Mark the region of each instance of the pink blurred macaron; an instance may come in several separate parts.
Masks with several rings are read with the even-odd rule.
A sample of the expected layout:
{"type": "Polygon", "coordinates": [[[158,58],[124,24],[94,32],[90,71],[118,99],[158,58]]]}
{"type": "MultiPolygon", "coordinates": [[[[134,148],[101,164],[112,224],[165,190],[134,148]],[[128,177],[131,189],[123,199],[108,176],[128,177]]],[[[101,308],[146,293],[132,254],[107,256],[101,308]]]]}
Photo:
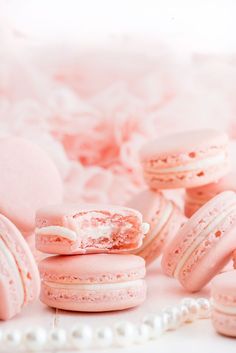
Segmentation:
{"type": "Polygon", "coordinates": [[[35,213],[38,208],[54,203],[62,202],[63,192],[63,187],[61,179],[56,167],[44,150],[29,141],[22,138],[14,137],[0,138],[0,212],[12,221],[24,235],[28,235],[33,232],[35,224],[35,213]]]}
{"type": "Polygon", "coordinates": [[[143,257],[148,265],[154,261],[158,257],[159,257],[166,245],[177,233],[180,227],[184,224],[187,219],[186,218],[176,204],[173,201],[166,199],[162,193],[149,190],[145,190],[131,198],[127,204],[128,207],[135,208],[142,213],[144,221],[151,225],[149,232],[145,235],[143,243],[141,247],[134,251],[135,254],[143,257]]]}
{"type": "Polygon", "coordinates": [[[149,225],[143,221],[142,214],[135,209],[119,206],[99,205],[81,205],[72,204],[68,205],[64,204],[43,208],[37,211],[36,218],[36,248],[43,252],[54,254],[78,254],[106,252],[121,252],[134,250],[142,245],[143,238],[149,229],[149,225]]]}
{"type": "Polygon", "coordinates": [[[165,248],[162,260],[162,267],[165,274],[177,278],[184,288],[190,292],[194,292],[200,290],[205,285],[218,273],[223,269],[230,259],[235,248],[236,216],[236,193],[229,191],[225,191],[212,199],[199,209],[184,225],[173,240],[165,248]]]}
{"type": "Polygon", "coordinates": [[[171,135],[161,137],[144,145],[140,152],[140,158],[143,168],[145,181],[150,188],[154,190],[162,189],[185,188],[195,187],[210,183],[218,180],[222,177],[227,174],[230,168],[228,154],[228,138],[226,134],[220,131],[206,129],[204,130],[187,131],[171,135]]]}
{"type": "Polygon", "coordinates": [[[145,273],[145,261],[140,257],[133,255],[103,254],[92,254],[88,255],[58,256],[48,257],[38,264],[42,281],[41,294],[40,298],[42,302],[49,306],[65,310],[92,312],[98,312],[118,310],[122,310],[140,305],[146,299],[146,284],[144,279],[145,273]]]}
{"type": "Polygon", "coordinates": [[[6,320],[11,318],[20,312],[24,306],[38,298],[40,289],[40,280],[37,266],[30,250],[25,240],[19,231],[12,222],[2,215],[0,215],[0,272],[1,276],[0,285],[0,320],[6,320]]]}
{"type": "Polygon", "coordinates": [[[213,325],[217,332],[223,335],[232,337],[236,337],[236,271],[230,271],[217,275],[213,280],[211,286],[211,290],[212,314],[212,321],[213,325]]]}
{"type": "Polygon", "coordinates": [[[218,181],[200,187],[194,188],[186,189],[185,200],[185,215],[190,218],[194,212],[195,212],[203,205],[212,198],[218,194],[224,191],[232,190],[232,191],[236,192],[236,164],[230,173],[225,176],[218,181]]]}

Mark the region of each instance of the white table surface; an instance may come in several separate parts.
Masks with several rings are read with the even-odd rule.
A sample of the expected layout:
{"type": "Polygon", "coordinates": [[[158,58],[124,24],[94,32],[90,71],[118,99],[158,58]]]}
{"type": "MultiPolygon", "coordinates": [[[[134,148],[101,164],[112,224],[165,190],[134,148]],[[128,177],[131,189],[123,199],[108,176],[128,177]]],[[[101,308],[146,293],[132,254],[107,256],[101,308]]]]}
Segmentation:
{"type": "MultiPolygon", "coordinates": [[[[66,312],[60,310],[56,311],[47,307],[39,302],[31,305],[24,309],[22,313],[15,318],[7,322],[0,322],[0,329],[20,328],[21,329],[38,325],[50,328],[55,326],[68,328],[78,321],[90,324],[94,326],[101,325],[111,325],[118,320],[129,320],[133,322],[138,322],[146,313],[158,313],[159,310],[167,306],[178,304],[182,297],[190,296],[179,285],[174,279],[167,278],[161,273],[159,263],[157,262],[149,268],[147,277],[148,287],[148,296],[146,302],[138,308],[119,312],[96,314],[87,314],[66,312]]],[[[181,351],[191,353],[197,353],[201,352],[212,353],[236,353],[236,340],[224,337],[216,334],[211,324],[210,320],[200,320],[193,323],[183,326],[176,331],[168,332],[160,338],[145,345],[122,348],[108,349],[99,351],[110,353],[116,352],[129,353],[147,353],[176,353],[181,351]]],[[[202,296],[207,297],[209,294],[209,287],[192,296],[197,297],[202,296]]],[[[99,350],[86,350],[87,353],[96,352],[99,350]]]]}

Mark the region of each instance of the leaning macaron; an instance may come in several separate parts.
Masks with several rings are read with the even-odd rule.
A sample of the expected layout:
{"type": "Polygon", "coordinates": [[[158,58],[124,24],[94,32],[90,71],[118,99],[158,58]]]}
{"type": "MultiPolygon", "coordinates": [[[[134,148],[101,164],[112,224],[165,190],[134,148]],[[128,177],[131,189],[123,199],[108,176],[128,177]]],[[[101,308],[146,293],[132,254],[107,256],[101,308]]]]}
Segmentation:
{"type": "Polygon", "coordinates": [[[0,212],[10,219],[24,235],[28,235],[33,232],[35,224],[35,214],[36,210],[44,206],[54,203],[62,202],[63,192],[63,188],[61,179],[56,167],[44,150],[27,140],[16,137],[0,138],[0,212]]]}
{"type": "Polygon", "coordinates": [[[60,256],[49,257],[40,262],[39,268],[42,281],[41,294],[40,298],[42,302],[49,306],[65,310],[92,312],[98,312],[118,310],[122,310],[140,305],[146,299],[146,284],[144,279],[145,273],[145,261],[140,257],[133,255],[103,254],[92,254],[88,255],[60,256]]]}
{"type": "Polygon", "coordinates": [[[228,336],[232,337],[236,337],[236,271],[223,272],[225,273],[220,274],[213,279],[211,286],[212,317],[212,322],[214,327],[218,333],[228,336]]]}
{"type": "Polygon", "coordinates": [[[175,236],[179,229],[185,222],[186,218],[175,203],[173,201],[166,199],[162,193],[156,192],[150,190],[146,190],[134,196],[127,204],[128,207],[135,208],[142,213],[144,221],[150,224],[150,229],[145,237],[141,247],[134,251],[135,254],[144,258],[147,265],[153,262],[162,252],[167,243],[175,236]]]}
{"type": "Polygon", "coordinates": [[[177,278],[184,288],[191,292],[198,291],[212,279],[216,274],[220,272],[230,259],[235,248],[236,216],[236,194],[230,191],[226,191],[216,196],[207,203],[194,214],[184,225],[173,240],[165,248],[162,260],[162,266],[164,273],[177,278]]]}
{"type": "Polygon", "coordinates": [[[0,286],[0,320],[6,320],[11,318],[20,312],[24,306],[38,298],[40,289],[40,280],[37,266],[30,250],[25,240],[15,225],[2,215],[0,215],[0,271],[1,275],[0,286]]]}
{"type": "Polygon", "coordinates": [[[222,132],[208,129],[202,130],[189,131],[161,137],[144,145],[140,152],[140,157],[143,168],[145,180],[151,189],[156,190],[160,189],[187,188],[196,187],[216,181],[228,173],[229,169],[228,146],[228,136],[222,132]]]}
{"type": "Polygon", "coordinates": [[[222,178],[217,182],[211,183],[200,187],[194,188],[186,189],[185,200],[185,215],[190,218],[194,212],[195,212],[203,205],[212,198],[218,194],[224,191],[232,190],[232,191],[236,192],[236,167],[235,165],[231,172],[222,178]]]}
{"type": "Polygon", "coordinates": [[[36,213],[36,248],[43,252],[54,254],[78,254],[106,252],[114,252],[131,251],[141,246],[144,235],[149,231],[149,224],[143,223],[142,214],[134,209],[118,206],[100,205],[74,205],[76,204],[68,205],[65,204],[43,208],[36,213]]]}

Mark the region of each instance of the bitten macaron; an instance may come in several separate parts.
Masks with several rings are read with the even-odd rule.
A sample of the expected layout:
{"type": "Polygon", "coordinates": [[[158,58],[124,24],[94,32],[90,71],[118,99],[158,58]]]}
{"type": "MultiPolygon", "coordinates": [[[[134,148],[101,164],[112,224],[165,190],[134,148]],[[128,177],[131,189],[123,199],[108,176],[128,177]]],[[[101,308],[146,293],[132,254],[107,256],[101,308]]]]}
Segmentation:
{"type": "Polygon", "coordinates": [[[203,130],[188,131],[161,137],[144,145],[140,152],[140,159],[142,164],[145,180],[151,189],[156,190],[160,189],[189,188],[204,185],[218,180],[229,172],[230,167],[228,155],[228,138],[226,134],[220,131],[207,129],[203,130]]]}
{"type": "Polygon", "coordinates": [[[98,205],[78,205],[74,204],[68,205],[64,204],[47,207],[37,211],[36,218],[36,248],[43,252],[54,254],[64,254],[69,255],[74,254],[122,252],[134,250],[142,245],[143,237],[149,230],[149,225],[143,221],[142,214],[134,209],[120,206],[98,205]]]}
{"type": "Polygon", "coordinates": [[[144,221],[150,224],[150,229],[144,238],[142,246],[133,252],[134,253],[144,258],[147,265],[153,262],[156,258],[160,256],[164,248],[168,243],[177,233],[179,229],[185,222],[187,220],[179,208],[173,201],[169,200],[161,193],[152,191],[147,189],[133,196],[126,205],[129,207],[135,208],[142,213],[144,221]]]}
{"type": "Polygon", "coordinates": [[[203,206],[185,223],[176,236],[165,248],[162,260],[162,267],[165,274],[177,278],[184,288],[190,292],[194,292],[200,290],[204,286],[217,274],[218,274],[229,261],[235,248],[236,216],[236,193],[229,191],[225,191],[212,199],[203,206]]]}
{"type": "Polygon", "coordinates": [[[145,261],[140,257],[133,255],[103,254],[91,254],[89,255],[57,256],[52,256],[45,259],[39,264],[39,268],[42,281],[41,294],[41,301],[51,307],[67,310],[90,312],[98,312],[127,309],[142,304],[146,297],[146,284],[144,279],[145,273],[145,261]]]}
{"type": "Polygon", "coordinates": [[[4,216],[0,214],[0,273],[1,277],[0,286],[0,320],[6,320],[11,318],[20,312],[24,306],[38,298],[40,290],[40,279],[37,266],[30,250],[25,240],[13,223],[4,216]]]}
{"type": "Polygon", "coordinates": [[[218,333],[228,336],[232,337],[236,337],[236,271],[229,271],[220,274],[213,279],[211,285],[211,289],[212,313],[212,322],[214,327],[218,333]]]}

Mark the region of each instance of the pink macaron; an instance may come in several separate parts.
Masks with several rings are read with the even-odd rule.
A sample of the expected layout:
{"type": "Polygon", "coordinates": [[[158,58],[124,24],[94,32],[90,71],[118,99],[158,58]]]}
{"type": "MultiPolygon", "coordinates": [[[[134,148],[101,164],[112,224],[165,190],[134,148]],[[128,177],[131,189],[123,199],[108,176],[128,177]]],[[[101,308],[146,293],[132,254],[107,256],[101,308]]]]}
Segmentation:
{"type": "Polygon", "coordinates": [[[161,137],[144,145],[140,152],[140,157],[143,168],[145,180],[151,189],[155,190],[160,189],[187,188],[196,187],[216,181],[228,173],[229,169],[228,146],[228,136],[222,132],[208,129],[204,130],[188,131],[161,137]]]}
{"type": "Polygon", "coordinates": [[[194,212],[195,212],[203,205],[212,198],[218,194],[224,191],[231,190],[236,192],[236,165],[231,172],[222,178],[217,182],[211,183],[200,187],[194,188],[186,189],[185,200],[185,215],[190,218],[194,212]]]}
{"type": "Polygon", "coordinates": [[[40,289],[40,280],[37,266],[29,248],[25,240],[15,225],[4,216],[0,214],[0,271],[1,275],[0,288],[0,320],[6,320],[11,318],[20,312],[24,306],[38,298],[40,289]]]}
{"type": "Polygon", "coordinates": [[[90,312],[97,312],[127,309],[142,304],[146,297],[146,284],[144,279],[145,273],[145,261],[140,257],[133,255],[103,254],[91,254],[89,255],[59,256],[48,257],[40,262],[39,268],[42,281],[41,294],[40,298],[42,302],[51,307],[67,310],[90,312]]]}
{"type": "Polygon", "coordinates": [[[12,221],[25,236],[33,232],[35,224],[35,213],[38,208],[54,203],[62,202],[63,190],[62,181],[55,165],[47,155],[41,148],[27,140],[15,137],[1,138],[0,141],[0,212],[12,221]]]}
{"type": "Polygon", "coordinates": [[[162,252],[167,243],[175,236],[179,229],[185,222],[187,220],[176,204],[172,201],[166,199],[162,193],[156,192],[150,190],[146,190],[134,196],[127,204],[128,207],[135,208],[142,213],[144,221],[150,224],[150,229],[144,238],[143,245],[133,252],[136,254],[144,258],[147,265],[154,261],[162,252]]]}
{"type": "Polygon", "coordinates": [[[114,252],[131,251],[141,246],[144,235],[149,231],[149,225],[143,222],[141,213],[136,210],[127,207],[103,205],[75,205],[77,204],[67,205],[63,204],[44,208],[38,211],[36,215],[36,248],[43,252],[54,254],[80,254],[102,252],[114,252]]]}
{"type": "Polygon", "coordinates": [[[223,272],[225,273],[220,274],[213,279],[211,289],[211,298],[213,310],[212,311],[212,322],[214,327],[218,333],[228,336],[232,337],[236,337],[236,271],[223,272]]]}
{"type": "Polygon", "coordinates": [[[162,260],[162,267],[165,274],[175,277],[180,281],[184,288],[191,292],[198,291],[212,279],[216,274],[220,272],[230,259],[235,248],[236,216],[236,193],[229,191],[225,191],[212,199],[196,212],[185,224],[180,230],[174,239],[165,248],[162,260]]]}

